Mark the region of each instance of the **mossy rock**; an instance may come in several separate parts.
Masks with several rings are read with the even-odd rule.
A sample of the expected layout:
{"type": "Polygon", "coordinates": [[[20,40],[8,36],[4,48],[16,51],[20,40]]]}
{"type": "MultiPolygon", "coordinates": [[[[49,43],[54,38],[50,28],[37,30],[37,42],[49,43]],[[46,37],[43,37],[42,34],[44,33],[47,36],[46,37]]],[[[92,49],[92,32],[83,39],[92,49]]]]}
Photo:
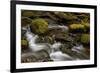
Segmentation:
{"type": "Polygon", "coordinates": [[[22,16],[26,17],[30,17],[34,16],[34,13],[31,11],[23,11],[22,14],[22,16]]]}
{"type": "Polygon", "coordinates": [[[69,24],[70,31],[79,32],[84,32],[85,28],[85,26],[81,24],[71,24],[70,26],[69,24]]]}
{"type": "Polygon", "coordinates": [[[91,24],[87,23],[82,24],[85,26],[85,30],[86,32],[90,32],[90,25],[91,24]]]}
{"type": "Polygon", "coordinates": [[[67,20],[74,20],[78,19],[78,17],[71,13],[58,12],[54,12],[54,14],[60,18],[67,20]]]}
{"type": "Polygon", "coordinates": [[[90,24],[88,23],[84,23],[84,26],[88,28],[90,28],[90,24]]]}
{"type": "Polygon", "coordinates": [[[21,26],[24,27],[22,26],[26,26],[30,24],[31,24],[32,20],[31,19],[26,17],[22,17],[21,20],[21,26]]]}
{"type": "Polygon", "coordinates": [[[34,33],[41,34],[45,34],[48,30],[48,24],[45,20],[41,18],[36,18],[38,19],[34,19],[32,22],[31,26],[29,27],[31,27],[31,31],[34,33]]]}
{"type": "Polygon", "coordinates": [[[23,50],[27,49],[28,47],[28,41],[24,39],[22,40],[21,41],[21,46],[23,50]]]}
{"type": "Polygon", "coordinates": [[[81,37],[81,42],[84,44],[89,44],[90,42],[90,34],[82,34],[81,37]]]}

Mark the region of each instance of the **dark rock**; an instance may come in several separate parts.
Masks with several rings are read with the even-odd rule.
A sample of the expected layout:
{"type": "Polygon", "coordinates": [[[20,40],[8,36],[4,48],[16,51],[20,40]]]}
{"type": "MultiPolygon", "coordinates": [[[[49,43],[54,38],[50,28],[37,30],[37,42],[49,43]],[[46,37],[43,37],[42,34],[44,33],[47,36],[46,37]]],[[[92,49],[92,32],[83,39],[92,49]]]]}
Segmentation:
{"type": "Polygon", "coordinates": [[[32,20],[31,19],[26,17],[22,17],[21,20],[21,26],[24,27],[22,26],[26,26],[30,24],[31,24],[32,20]]]}
{"type": "Polygon", "coordinates": [[[36,62],[37,62],[37,58],[33,55],[35,54],[29,53],[24,53],[26,54],[22,54],[21,59],[22,64],[23,63],[36,62]]]}
{"type": "Polygon", "coordinates": [[[78,17],[71,13],[67,13],[66,11],[66,13],[62,12],[54,12],[54,14],[60,18],[68,20],[73,20],[78,19],[78,17]]]}
{"type": "Polygon", "coordinates": [[[48,43],[53,44],[54,42],[54,38],[50,36],[40,36],[36,41],[36,43],[48,43]]]}
{"type": "Polygon", "coordinates": [[[21,61],[25,63],[26,62],[43,62],[52,61],[49,56],[48,52],[44,51],[46,50],[40,50],[42,51],[34,52],[23,53],[21,57],[21,61]]]}

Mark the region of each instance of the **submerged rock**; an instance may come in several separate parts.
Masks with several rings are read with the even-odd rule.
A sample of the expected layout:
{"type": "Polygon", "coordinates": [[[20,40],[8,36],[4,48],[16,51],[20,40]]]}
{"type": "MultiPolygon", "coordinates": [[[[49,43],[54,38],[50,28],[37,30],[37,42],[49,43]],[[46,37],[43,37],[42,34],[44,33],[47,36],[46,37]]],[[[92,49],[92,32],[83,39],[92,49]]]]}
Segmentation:
{"type": "Polygon", "coordinates": [[[45,34],[48,30],[48,24],[45,20],[41,18],[36,18],[38,19],[34,19],[32,22],[31,26],[29,27],[31,27],[31,31],[38,34],[45,34]]]}

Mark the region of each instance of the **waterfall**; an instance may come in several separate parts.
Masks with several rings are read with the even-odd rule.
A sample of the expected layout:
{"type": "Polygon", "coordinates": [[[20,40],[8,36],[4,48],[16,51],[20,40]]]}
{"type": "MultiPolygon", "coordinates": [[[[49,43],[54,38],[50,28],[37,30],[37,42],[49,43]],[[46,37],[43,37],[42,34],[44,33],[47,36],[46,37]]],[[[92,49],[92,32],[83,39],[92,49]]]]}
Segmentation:
{"type": "Polygon", "coordinates": [[[36,35],[30,32],[30,31],[28,31],[26,32],[26,37],[29,43],[29,47],[33,52],[36,52],[41,50],[47,50],[50,56],[51,59],[55,61],[63,61],[63,60],[69,60],[73,58],[71,57],[69,55],[62,53],[59,48],[61,47],[61,43],[60,42],[55,42],[53,45],[48,44],[48,46],[47,45],[46,43],[37,44],[37,43],[34,42],[38,39],[38,35],[36,35]],[[49,47],[48,46],[49,46],[49,47]],[[50,52],[51,51],[51,52],[50,52]]]}
{"type": "MultiPolygon", "coordinates": [[[[27,29],[27,31],[24,27],[24,31],[25,29],[26,31],[25,35],[27,40],[28,40],[29,44],[29,49],[31,49],[34,54],[35,53],[42,50],[46,50],[48,53],[50,57],[53,61],[60,61],[71,60],[75,60],[80,59],[82,58],[80,57],[85,58],[83,57],[88,58],[86,54],[84,52],[84,47],[82,45],[76,46],[73,47],[72,50],[73,51],[77,53],[75,54],[70,55],[66,53],[63,53],[60,49],[63,44],[60,42],[56,42],[52,44],[46,43],[36,43],[36,40],[40,37],[38,35],[31,32],[30,29],[27,29]]],[[[58,26],[59,28],[63,28],[65,31],[66,28],[67,31],[67,28],[64,27],[66,26],[58,26]]],[[[51,26],[53,27],[48,27],[51,28],[57,28],[57,26],[51,26]]],[[[29,55],[32,54],[32,53],[29,53],[29,55]]]]}
{"type": "Polygon", "coordinates": [[[47,52],[50,53],[49,44],[45,43],[35,43],[38,38],[39,38],[38,35],[36,35],[29,31],[27,31],[25,35],[29,43],[29,48],[34,52],[35,52],[43,50],[49,51],[47,52]]]}

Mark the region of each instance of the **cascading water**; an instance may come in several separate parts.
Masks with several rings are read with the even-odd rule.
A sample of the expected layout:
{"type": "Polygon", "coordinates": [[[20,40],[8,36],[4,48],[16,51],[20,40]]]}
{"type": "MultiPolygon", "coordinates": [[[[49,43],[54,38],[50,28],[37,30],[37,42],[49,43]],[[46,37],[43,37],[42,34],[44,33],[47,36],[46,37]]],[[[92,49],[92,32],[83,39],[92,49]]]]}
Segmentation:
{"type": "MultiPolygon", "coordinates": [[[[25,35],[27,40],[28,40],[29,44],[29,49],[31,49],[31,51],[32,52],[26,54],[28,55],[36,55],[36,52],[43,50],[44,50],[49,54],[50,58],[54,61],[61,61],[70,60],[74,60],[81,59],[83,57],[84,59],[84,57],[88,58],[87,55],[85,55],[83,46],[82,45],[76,46],[75,45],[72,49],[72,51],[78,53],[79,55],[76,54],[70,55],[66,53],[66,54],[61,51],[60,49],[63,44],[60,42],[54,42],[53,44],[47,43],[36,43],[36,41],[39,37],[39,36],[31,32],[30,29],[23,28],[25,29],[23,30],[27,30],[26,31],[25,35]]],[[[53,26],[51,27],[51,25],[49,28],[63,28],[61,29],[65,30],[63,29],[68,30],[66,27],[62,26],[53,26]]],[[[26,53],[22,54],[23,57],[27,55],[25,54],[26,53]]]]}

